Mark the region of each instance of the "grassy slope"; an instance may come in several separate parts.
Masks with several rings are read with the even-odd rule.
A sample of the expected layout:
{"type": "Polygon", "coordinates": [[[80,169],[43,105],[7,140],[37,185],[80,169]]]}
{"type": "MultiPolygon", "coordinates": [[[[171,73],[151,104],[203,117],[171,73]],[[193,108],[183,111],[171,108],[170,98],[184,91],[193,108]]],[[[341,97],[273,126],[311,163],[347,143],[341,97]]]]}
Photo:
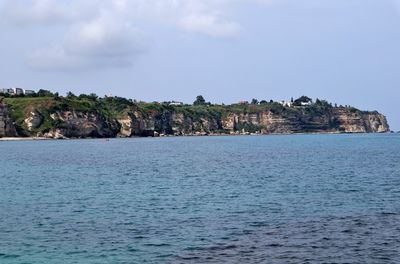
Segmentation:
{"type": "Polygon", "coordinates": [[[53,127],[57,125],[50,117],[50,114],[55,112],[59,110],[67,110],[90,111],[95,111],[97,107],[97,103],[93,101],[87,100],[77,100],[73,99],[61,98],[56,99],[52,97],[37,97],[33,98],[29,97],[24,97],[22,98],[4,98],[3,101],[7,104],[10,109],[11,118],[15,121],[17,128],[18,132],[23,132],[26,128],[24,125],[24,120],[27,115],[29,111],[36,110],[40,112],[44,116],[44,121],[42,125],[35,132],[46,131],[53,127]]]}

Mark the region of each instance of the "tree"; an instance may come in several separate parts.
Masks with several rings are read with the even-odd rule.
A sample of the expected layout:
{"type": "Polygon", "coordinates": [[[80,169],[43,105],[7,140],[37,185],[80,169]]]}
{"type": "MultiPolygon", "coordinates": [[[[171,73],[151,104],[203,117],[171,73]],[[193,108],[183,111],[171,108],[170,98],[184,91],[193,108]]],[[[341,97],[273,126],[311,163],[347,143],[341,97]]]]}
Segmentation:
{"type": "Polygon", "coordinates": [[[193,105],[206,105],[206,102],[203,96],[202,95],[198,95],[200,96],[197,96],[195,101],[194,101],[193,105]]]}
{"type": "Polygon", "coordinates": [[[40,97],[53,97],[54,95],[53,93],[47,90],[41,89],[37,92],[37,96],[40,97]]]}
{"type": "Polygon", "coordinates": [[[261,100],[260,103],[260,104],[265,105],[263,104],[267,104],[269,103],[265,100],[261,100]]]}
{"type": "Polygon", "coordinates": [[[70,91],[67,93],[67,98],[75,98],[76,97],[75,94],[70,91]]]}
{"type": "Polygon", "coordinates": [[[291,97],[291,103],[294,103],[294,99],[295,98],[291,97]]]}
{"type": "Polygon", "coordinates": [[[301,106],[303,102],[304,103],[308,103],[312,102],[312,99],[306,96],[302,96],[300,97],[294,101],[294,105],[297,106],[301,106]]]}
{"type": "Polygon", "coordinates": [[[257,105],[259,103],[258,100],[253,98],[251,102],[252,105],[257,105]]]}
{"type": "Polygon", "coordinates": [[[94,93],[92,93],[88,95],[86,94],[80,94],[79,97],[81,99],[86,99],[94,101],[98,101],[97,100],[99,97],[94,93]]]}
{"type": "Polygon", "coordinates": [[[93,93],[90,93],[88,97],[93,100],[96,101],[98,98],[97,94],[93,93]]]}

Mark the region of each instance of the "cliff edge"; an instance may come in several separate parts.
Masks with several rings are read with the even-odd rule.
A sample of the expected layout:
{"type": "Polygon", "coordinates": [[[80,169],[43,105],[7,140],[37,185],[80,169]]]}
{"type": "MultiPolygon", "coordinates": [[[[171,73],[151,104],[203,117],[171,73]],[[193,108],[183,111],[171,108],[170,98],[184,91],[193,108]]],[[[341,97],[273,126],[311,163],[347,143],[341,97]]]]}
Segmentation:
{"type": "Polygon", "coordinates": [[[12,120],[9,115],[9,111],[7,106],[0,101],[0,137],[17,137],[18,135],[15,128],[12,120]]]}
{"type": "Polygon", "coordinates": [[[14,137],[19,136],[58,138],[99,138],[145,136],[172,135],[242,134],[256,133],[261,134],[320,133],[382,133],[390,131],[386,117],[378,112],[362,111],[351,107],[333,106],[324,101],[303,106],[286,106],[275,102],[251,104],[215,105],[208,104],[196,105],[173,105],[165,103],[139,103],[119,97],[94,98],[82,97],[43,97],[25,98],[4,98],[0,104],[0,136],[14,137]]]}

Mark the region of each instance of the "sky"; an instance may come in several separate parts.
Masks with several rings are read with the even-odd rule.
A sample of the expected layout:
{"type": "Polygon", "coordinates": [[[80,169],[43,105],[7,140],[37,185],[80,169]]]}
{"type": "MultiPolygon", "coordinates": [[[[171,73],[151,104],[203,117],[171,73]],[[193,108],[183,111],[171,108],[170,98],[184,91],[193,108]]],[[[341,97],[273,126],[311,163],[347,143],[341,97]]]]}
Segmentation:
{"type": "Polygon", "coordinates": [[[400,0],[0,0],[0,87],[21,87],[27,89],[46,89],[63,93],[71,91],[77,94],[94,92],[99,95],[114,95],[146,101],[166,101],[175,100],[190,103],[200,94],[208,101],[216,103],[231,103],[254,98],[261,100],[287,100],[305,95],[344,105],[350,105],[365,110],[377,110],[386,115],[393,130],[400,130],[399,104],[400,90],[400,0]]]}

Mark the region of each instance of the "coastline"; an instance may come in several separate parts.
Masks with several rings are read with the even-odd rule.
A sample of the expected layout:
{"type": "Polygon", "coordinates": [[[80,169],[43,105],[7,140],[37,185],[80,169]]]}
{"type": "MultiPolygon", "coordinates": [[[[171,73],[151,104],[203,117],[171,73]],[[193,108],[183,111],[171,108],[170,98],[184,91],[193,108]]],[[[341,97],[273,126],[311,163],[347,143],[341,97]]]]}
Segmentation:
{"type": "Polygon", "coordinates": [[[52,140],[51,138],[35,137],[0,137],[0,141],[25,141],[42,140],[52,140]]]}
{"type": "Polygon", "coordinates": [[[3,141],[36,141],[59,140],[76,140],[95,139],[99,139],[108,140],[113,139],[146,138],[158,138],[181,137],[211,137],[240,136],[277,136],[300,135],[343,135],[366,134],[393,134],[393,132],[379,133],[356,133],[334,132],[312,132],[308,133],[304,132],[302,133],[273,133],[269,134],[251,133],[229,134],[219,134],[215,133],[211,134],[197,134],[175,135],[164,135],[143,137],[139,136],[125,137],[116,137],[104,138],[96,137],[90,138],[92,137],[78,138],[59,138],[37,137],[0,137],[0,142],[3,141]]]}
{"type": "Polygon", "coordinates": [[[218,136],[260,134],[272,135],[274,134],[353,133],[389,132],[390,128],[385,116],[375,111],[363,111],[352,107],[334,106],[326,101],[310,102],[311,98],[307,98],[308,104],[303,106],[286,106],[276,102],[268,102],[261,104],[240,103],[228,105],[209,104],[173,105],[167,102],[155,102],[151,103],[131,101],[127,99],[118,97],[92,98],[87,96],[75,97],[36,96],[23,98],[15,97],[0,98],[0,136],[7,137],[28,137],[19,140],[31,140],[40,137],[60,139],[89,138],[141,137],[154,136],[218,136]]]}

